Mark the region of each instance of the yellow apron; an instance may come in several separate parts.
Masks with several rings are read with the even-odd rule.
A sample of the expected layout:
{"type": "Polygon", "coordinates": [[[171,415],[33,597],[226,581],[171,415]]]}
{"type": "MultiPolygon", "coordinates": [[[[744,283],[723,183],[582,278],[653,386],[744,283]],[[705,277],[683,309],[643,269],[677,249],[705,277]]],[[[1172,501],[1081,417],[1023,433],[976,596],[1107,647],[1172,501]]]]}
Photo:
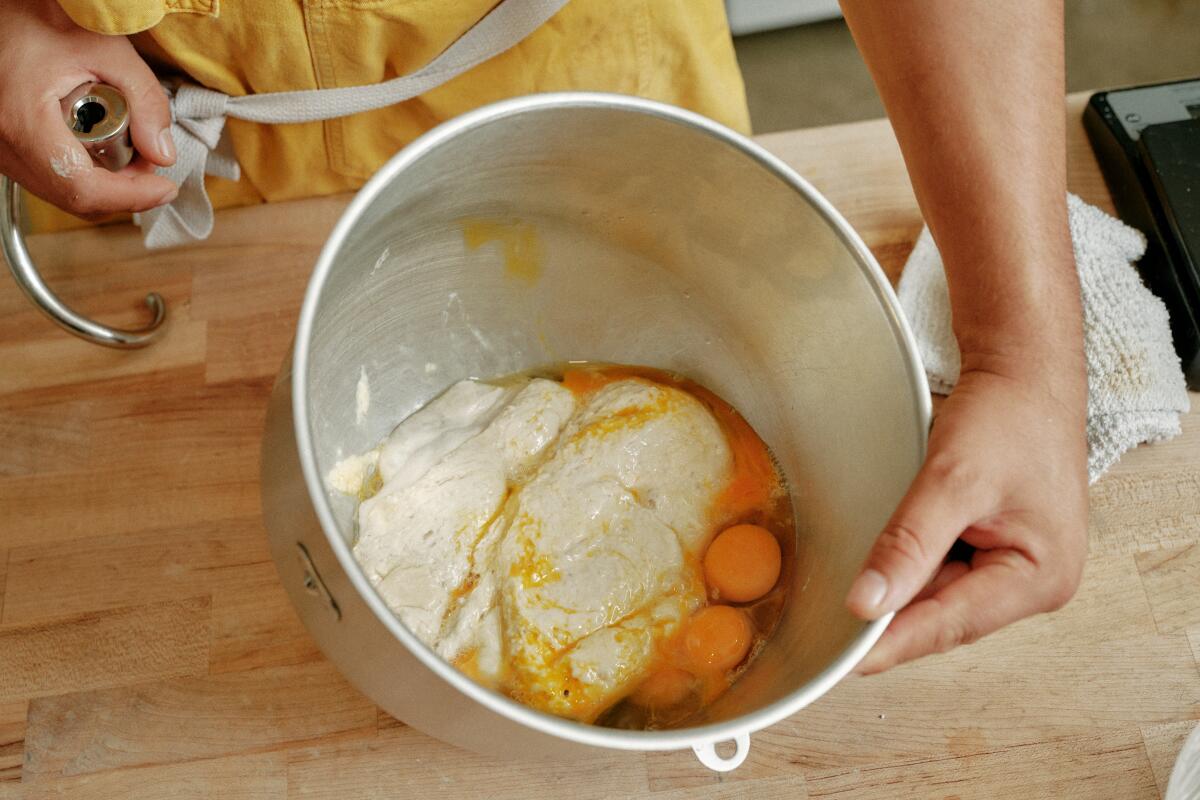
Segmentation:
{"type": "MultiPolygon", "coordinates": [[[[517,46],[416,99],[387,108],[323,122],[265,126],[230,118],[227,129],[243,173],[237,183],[210,176],[206,182],[214,204],[218,207],[336,193],[356,189],[397,150],[434,125],[491,101],[529,93],[572,89],[620,92],[671,103],[702,113],[740,131],[749,132],[748,110],[721,0],[575,0],[517,46]]],[[[79,25],[104,34],[127,34],[159,75],[183,74],[195,83],[232,95],[372,84],[415,71],[441,53],[495,5],[493,0],[204,0],[58,0],[79,25]]],[[[30,202],[30,217],[35,230],[57,229],[83,223],[41,202],[30,202]]]]}

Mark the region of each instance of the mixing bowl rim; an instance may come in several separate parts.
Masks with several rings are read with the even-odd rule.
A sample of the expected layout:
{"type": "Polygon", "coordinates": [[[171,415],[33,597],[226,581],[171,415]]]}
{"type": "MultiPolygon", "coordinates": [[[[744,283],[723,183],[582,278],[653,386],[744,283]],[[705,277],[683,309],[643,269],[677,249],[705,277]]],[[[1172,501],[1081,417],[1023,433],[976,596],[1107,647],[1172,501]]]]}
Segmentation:
{"type": "Polygon", "coordinates": [[[559,92],[524,96],[487,105],[440,124],[398,152],[361,188],[342,214],[319,255],[302,304],[292,358],[292,405],[294,433],[308,494],[329,545],[353,587],[385,628],[430,670],[471,699],[510,720],[549,735],[596,746],[632,750],[667,750],[726,740],[765,728],[787,717],[819,698],[854,668],[884,632],[892,615],[870,622],[826,669],[774,703],[725,721],[686,728],[651,731],[620,730],[571,721],[532,709],[477,683],[450,665],[420,640],[395,617],[369,583],[336,524],[312,445],[306,390],[310,340],[324,285],[350,232],[391,181],[405,169],[461,133],[511,116],[546,110],[602,108],[649,115],[696,130],[742,152],[801,194],[832,228],[852,254],[876,294],[901,344],[911,386],[916,395],[919,454],[923,460],[931,414],[930,394],[915,342],[886,275],[855,231],[817,190],[783,161],[743,135],[701,115],[673,106],[632,96],[590,92],[559,92]]]}

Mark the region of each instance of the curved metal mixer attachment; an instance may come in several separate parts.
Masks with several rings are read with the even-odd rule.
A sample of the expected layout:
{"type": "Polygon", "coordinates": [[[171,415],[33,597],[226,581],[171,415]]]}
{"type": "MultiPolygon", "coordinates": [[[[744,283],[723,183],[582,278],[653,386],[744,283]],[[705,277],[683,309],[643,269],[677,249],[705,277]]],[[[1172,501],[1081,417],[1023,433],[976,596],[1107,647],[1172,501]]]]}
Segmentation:
{"type": "MultiPolygon", "coordinates": [[[[44,282],[25,244],[20,223],[20,186],[5,176],[0,176],[0,248],[19,287],[38,309],[69,333],[96,344],[119,349],[142,348],[157,339],[166,316],[164,301],[158,293],[149,293],[144,300],[152,314],[151,322],[139,329],[129,330],[113,328],[83,317],[66,306],[44,282]]],[[[101,84],[84,84],[63,101],[64,119],[97,163],[113,171],[125,166],[134,155],[128,140],[128,112],[123,96],[114,88],[101,84]]]]}
{"type": "Polygon", "coordinates": [[[156,293],[149,293],[144,300],[154,316],[144,328],[129,330],[113,328],[83,317],[63,304],[44,282],[26,247],[20,227],[19,211],[20,187],[4,176],[0,181],[0,248],[18,285],[35,306],[66,331],[93,343],[119,349],[143,348],[157,338],[165,317],[165,307],[162,297],[156,293]]]}

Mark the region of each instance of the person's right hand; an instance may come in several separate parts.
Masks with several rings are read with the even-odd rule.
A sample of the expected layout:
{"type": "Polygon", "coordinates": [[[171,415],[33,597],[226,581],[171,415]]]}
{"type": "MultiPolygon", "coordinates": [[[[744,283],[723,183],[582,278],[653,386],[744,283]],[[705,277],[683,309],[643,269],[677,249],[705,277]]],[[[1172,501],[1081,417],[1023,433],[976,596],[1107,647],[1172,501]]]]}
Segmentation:
{"type": "Polygon", "coordinates": [[[169,179],[155,174],[154,167],[172,165],[176,154],[169,130],[170,115],[167,97],[153,74],[125,36],[100,35],[78,27],[53,0],[0,0],[0,131],[0,172],[21,184],[28,191],[77,216],[94,220],[113,213],[144,211],[172,200],[178,189],[169,179]],[[131,140],[140,157],[116,174],[96,165],[65,123],[59,101],[80,85],[95,80],[118,87],[129,103],[131,140]]]}

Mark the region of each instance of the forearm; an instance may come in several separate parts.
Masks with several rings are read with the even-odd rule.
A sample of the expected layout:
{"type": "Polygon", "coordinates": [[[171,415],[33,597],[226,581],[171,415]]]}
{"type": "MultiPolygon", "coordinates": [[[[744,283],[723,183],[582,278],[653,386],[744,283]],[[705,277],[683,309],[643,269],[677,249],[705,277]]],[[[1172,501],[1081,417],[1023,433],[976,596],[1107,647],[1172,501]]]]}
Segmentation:
{"type": "Polygon", "coordinates": [[[1066,211],[1061,0],[841,0],[851,29],[875,78],[900,143],[921,208],[943,256],[963,370],[954,391],[940,407],[930,434],[926,461],[878,539],[847,597],[847,607],[866,620],[899,612],[860,670],[870,672],[971,641],[1018,619],[1062,606],[1077,587],[1087,548],[1086,393],[1081,306],[1066,211]],[[945,558],[958,539],[974,549],[968,562],[945,558]]]}
{"type": "Polygon", "coordinates": [[[1082,327],[1078,287],[1066,216],[1064,81],[1061,3],[1044,0],[1032,3],[949,0],[842,0],[844,12],[888,110],[921,207],[945,262],[956,334],[966,362],[977,356],[1038,363],[1073,372],[1081,366],[1082,327]]]}

